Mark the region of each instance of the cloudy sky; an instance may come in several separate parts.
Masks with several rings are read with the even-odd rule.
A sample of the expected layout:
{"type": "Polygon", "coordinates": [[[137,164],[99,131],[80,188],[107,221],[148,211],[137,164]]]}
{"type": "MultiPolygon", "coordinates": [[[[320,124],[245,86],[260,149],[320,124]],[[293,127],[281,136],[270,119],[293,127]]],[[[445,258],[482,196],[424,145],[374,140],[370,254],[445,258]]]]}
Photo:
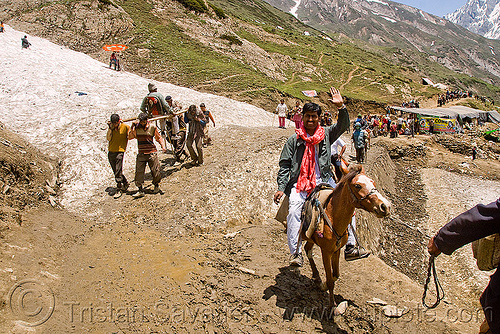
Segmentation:
{"type": "Polygon", "coordinates": [[[453,12],[467,3],[467,0],[438,0],[440,1],[432,0],[394,0],[397,2],[412,6],[413,7],[421,9],[424,11],[441,17],[445,15],[453,12]]]}

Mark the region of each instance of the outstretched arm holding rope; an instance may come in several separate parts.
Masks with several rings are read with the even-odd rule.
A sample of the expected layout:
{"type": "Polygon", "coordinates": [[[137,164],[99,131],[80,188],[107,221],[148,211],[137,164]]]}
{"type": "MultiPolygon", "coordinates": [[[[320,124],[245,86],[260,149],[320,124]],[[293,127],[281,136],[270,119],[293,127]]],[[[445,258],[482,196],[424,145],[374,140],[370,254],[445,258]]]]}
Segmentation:
{"type": "MultiPolygon", "coordinates": [[[[439,230],[437,234],[429,240],[428,247],[428,251],[431,255],[431,261],[442,252],[450,256],[457,249],[471,242],[496,233],[500,233],[500,199],[487,205],[480,204],[454,218],[439,230]]],[[[497,270],[492,276],[489,284],[483,293],[480,299],[487,321],[492,333],[500,333],[500,274],[497,270]]]]}

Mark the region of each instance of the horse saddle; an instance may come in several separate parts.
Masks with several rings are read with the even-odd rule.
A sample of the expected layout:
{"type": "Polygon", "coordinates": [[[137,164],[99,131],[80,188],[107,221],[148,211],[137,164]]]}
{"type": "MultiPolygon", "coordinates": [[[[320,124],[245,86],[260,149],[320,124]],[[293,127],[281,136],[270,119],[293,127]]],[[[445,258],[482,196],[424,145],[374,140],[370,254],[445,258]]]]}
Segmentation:
{"type": "Polygon", "coordinates": [[[320,205],[324,208],[327,200],[333,192],[334,188],[327,183],[321,183],[315,187],[311,193],[307,197],[302,209],[301,216],[301,230],[309,240],[313,235],[315,231],[317,231],[322,234],[324,226],[324,219],[321,213],[319,205],[320,205]]]}

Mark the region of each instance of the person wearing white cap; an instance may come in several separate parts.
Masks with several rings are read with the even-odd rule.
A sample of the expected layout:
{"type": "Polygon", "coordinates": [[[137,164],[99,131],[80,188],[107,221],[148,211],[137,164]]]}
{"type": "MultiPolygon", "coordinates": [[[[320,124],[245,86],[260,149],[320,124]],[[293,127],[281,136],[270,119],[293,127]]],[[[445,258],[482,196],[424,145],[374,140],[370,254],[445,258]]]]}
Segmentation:
{"type": "MultiPolygon", "coordinates": [[[[171,96],[166,96],[165,100],[167,104],[167,113],[169,113],[173,115],[181,111],[182,109],[182,105],[177,101],[173,100],[171,96]]],[[[172,140],[176,140],[180,139],[179,132],[181,130],[179,124],[179,116],[174,116],[171,121],[171,134],[172,132],[171,138],[172,140]]]]}

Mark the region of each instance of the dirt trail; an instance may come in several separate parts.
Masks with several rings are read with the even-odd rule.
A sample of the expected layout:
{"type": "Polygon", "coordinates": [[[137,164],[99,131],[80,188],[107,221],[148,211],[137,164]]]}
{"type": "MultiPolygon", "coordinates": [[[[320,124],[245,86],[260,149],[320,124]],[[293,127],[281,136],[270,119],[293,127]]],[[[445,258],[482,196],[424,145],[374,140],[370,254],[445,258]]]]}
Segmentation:
{"type": "MultiPolygon", "coordinates": [[[[73,215],[61,210],[44,207],[26,214],[23,226],[14,228],[3,238],[0,277],[5,296],[14,283],[29,277],[52,288],[56,306],[53,314],[44,324],[33,328],[33,332],[144,333],[148,332],[189,333],[197,332],[220,333],[244,332],[251,333],[323,332],[332,333],[475,333],[483,318],[474,316],[478,308],[473,305],[465,310],[474,314],[470,319],[460,313],[464,306],[462,302],[454,299],[438,308],[437,313],[427,313],[419,306],[423,287],[373,256],[358,262],[341,262],[341,276],[337,283],[335,291],[337,301],[348,300],[349,306],[344,316],[327,317],[327,293],[319,290],[310,279],[311,273],[308,264],[298,272],[289,269],[286,236],[281,225],[272,219],[276,208],[271,199],[276,187],[277,160],[286,138],[293,133],[293,129],[262,128],[256,129],[230,127],[213,134],[214,145],[206,149],[206,163],[200,167],[170,167],[171,155],[161,155],[163,166],[162,195],[152,195],[136,200],[127,195],[115,200],[102,189],[102,198],[91,205],[98,208],[99,215],[73,215]],[[400,319],[386,318],[380,308],[365,302],[375,296],[401,308],[406,306],[410,312],[400,319]]],[[[5,304],[0,310],[0,332],[25,332],[26,328],[13,321],[19,318],[5,304]]],[[[322,262],[316,253],[317,263],[322,262]]]]}
{"type": "Polygon", "coordinates": [[[344,81],[342,85],[338,88],[339,91],[343,91],[343,88],[352,80],[354,72],[356,72],[359,68],[359,66],[355,66],[357,67],[355,68],[349,72],[347,80],[344,81]]]}
{"type": "Polygon", "coordinates": [[[321,54],[319,60],[318,58],[318,63],[321,65],[323,65],[323,62],[322,62],[324,54],[321,54]]]}

